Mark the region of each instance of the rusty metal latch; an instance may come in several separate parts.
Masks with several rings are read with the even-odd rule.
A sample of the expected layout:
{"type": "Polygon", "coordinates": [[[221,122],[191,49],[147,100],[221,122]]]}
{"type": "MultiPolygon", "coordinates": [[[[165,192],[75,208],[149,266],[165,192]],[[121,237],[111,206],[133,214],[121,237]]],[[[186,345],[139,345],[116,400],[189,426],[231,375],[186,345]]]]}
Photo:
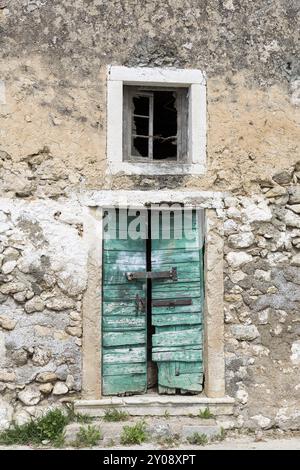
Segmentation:
{"type": "MultiPolygon", "coordinates": [[[[170,307],[183,306],[192,305],[192,300],[191,298],[188,298],[184,299],[175,299],[157,300],[153,300],[152,302],[152,306],[155,307],[170,307]]],[[[138,312],[145,312],[146,310],[146,300],[138,295],[137,293],[135,300],[137,311],[138,312]]]]}
{"type": "Polygon", "coordinates": [[[126,275],[128,281],[138,280],[151,279],[173,279],[171,280],[176,281],[178,280],[177,273],[177,268],[173,266],[170,270],[166,271],[154,272],[156,271],[140,272],[141,271],[133,272],[127,272],[126,275]]]}
{"type": "Polygon", "coordinates": [[[183,306],[188,305],[192,305],[192,300],[191,298],[187,298],[185,299],[180,299],[160,300],[156,300],[152,301],[152,306],[155,307],[161,307],[159,306],[165,307],[163,306],[170,307],[183,306]]]}

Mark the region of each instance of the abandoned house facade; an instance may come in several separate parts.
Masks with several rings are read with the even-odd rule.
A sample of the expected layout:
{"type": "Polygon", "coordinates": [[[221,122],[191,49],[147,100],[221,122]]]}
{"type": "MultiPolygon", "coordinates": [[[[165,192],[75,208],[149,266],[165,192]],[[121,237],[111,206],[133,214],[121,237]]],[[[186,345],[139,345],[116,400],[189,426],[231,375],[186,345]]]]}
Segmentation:
{"type": "Polygon", "coordinates": [[[133,415],[194,415],[207,406],[225,428],[300,429],[300,183],[299,130],[300,76],[297,22],[300,12],[297,0],[263,0],[257,2],[234,0],[170,0],[166,2],[129,0],[52,0],[0,0],[0,428],[7,428],[12,421],[22,423],[51,407],[73,402],[77,410],[100,416],[109,405],[124,408],[133,415]]]}

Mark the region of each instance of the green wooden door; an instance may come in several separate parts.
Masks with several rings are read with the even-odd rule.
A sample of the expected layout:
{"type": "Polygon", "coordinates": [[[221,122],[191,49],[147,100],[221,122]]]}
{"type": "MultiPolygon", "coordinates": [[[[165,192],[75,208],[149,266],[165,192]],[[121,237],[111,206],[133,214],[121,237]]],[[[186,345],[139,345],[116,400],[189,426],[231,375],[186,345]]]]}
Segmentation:
{"type": "MultiPolygon", "coordinates": [[[[128,234],[119,229],[119,219],[120,211],[116,211],[117,218],[116,222],[117,230],[110,240],[104,237],[103,256],[103,276],[102,329],[102,395],[116,395],[142,393],[146,391],[147,387],[146,356],[146,313],[137,308],[136,296],[145,297],[145,280],[137,281],[130,283],[125,275],[129,271],[144,271],[146,276],[146,239],[131,240],[128,234]]],[[[128,217],[128,224],[134,217],[128,217]]],[[[114,216],[112,211],[110,216],[114,216]]]]}
{"type": "Polygon", "coordinates": [[[191,215],[192,220],[185,227],[181,238],[182,230],[177,231],[171,221],[171,231],[169,240],[167,234],[160,226],[159,238],[151,242],[152,246],[151,255],[152,271],[164,271],[176,266],[177,272],[177,281],[169,280],[152,280],[152,323],[155,327],[155,333],[152,338],[152,360],[158,364],[158,393],[184,393],[189,392],[198,393],[202,390],[203,374],[202,349],[203,286],[203,268],[202,264],[203,250],[200,234],[201,230],[198,213],[194,210],[191,215]],[[178,305],[168,306],[168,301],[177,301],[178,305]]]}
{"type": "Polygon", "coordinates": [[[184,237],[175,228],[171,219],[171,234],[164,233],[164,225],[159,222],[159,237],[148,242],[143,238],[132,240],[127,233],[117,230],[116,236],[111,239],[104,239],[103,254],[103,302],[102,331],[102,391],[104,395],[116,395],[142,393],[147,392],[147,314],[151,316],[151,323],[156,332],[152,335],[152,361],[158,365],[158,393],[199,393],[202,389],[203,375],[202,350],[203,269],[202,262],[203,250],[199,235],[200,227],[198,213],[192,211],[190,229],[184,228],[184,237]],[[147,269],[150,280],[152,273],[168,271],[175,267],[177,271],[177,280],[169,279],[152,279],[151,285],[146,281],[147,269]],[[129,272],[145,273],[145,276],[130,281],[125,275],[129,272]],[[148,310],[137,307],[137,296],[142,299],[148,310]],[[147,295],[151,301],[147,303],[147,295]],[[176,305],[165,305],[169,303],[176,305]]]}

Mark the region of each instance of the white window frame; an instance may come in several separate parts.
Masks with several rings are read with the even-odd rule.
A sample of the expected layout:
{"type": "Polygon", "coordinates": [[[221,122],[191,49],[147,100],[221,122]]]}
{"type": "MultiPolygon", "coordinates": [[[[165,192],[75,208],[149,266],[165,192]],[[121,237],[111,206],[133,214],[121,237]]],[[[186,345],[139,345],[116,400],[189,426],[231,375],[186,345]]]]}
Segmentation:
{"type": "Polygon", "coordinates": [[[206,169],[206,75],[197,69],[152,68],[144,67],[131,68],[122,66],[109,66],[107,70],[107,159],[108,163],[107,170],[109,174],[115,174],[124,173],[130,175],[183,175],[187,174],[194,175],[204,174],[206,169]],[[184,87],[189,89],[188,120],[188,163],[172,162],[147,162],[143,163],[124,161],[123,150],[123,85],[131,85],[138,86],[142,85],[149,86],[184,87]]]}

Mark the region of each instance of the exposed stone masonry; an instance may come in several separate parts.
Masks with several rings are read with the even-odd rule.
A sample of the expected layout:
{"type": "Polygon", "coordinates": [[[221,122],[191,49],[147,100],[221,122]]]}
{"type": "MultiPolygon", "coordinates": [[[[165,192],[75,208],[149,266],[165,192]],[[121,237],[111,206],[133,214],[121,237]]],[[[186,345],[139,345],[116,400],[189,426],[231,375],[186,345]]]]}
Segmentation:
{"type": "Polygon", "coordinates": [[[2,200],[0,204],[0,225],[1,237],[0,262],[1,266],[0,283],[0,378],[1,403],[0,426],[6,425],[10,417],[20,423],[32,416],[36,415],[43,406],[53,403],[56,399],[67,395],[71,397],[81,390],[81,337],[82,333],[81,310],[82,295],[86,285],[86,268],[87,250],[81,234],[78,230],[78,223],[82,223],[82,208],[71,203],[58,205],[47,201],[27,204],[20,201],[2,200]],[[75,212],[81,212],[79,217],[75,212]]]}
{"type": "MultiPolygon", "coordinates": [[[[115,190],[169,190],[222,192],[224,196],[216,212],[223,221],[225,240],[225,339],[227,394],[236,398],[235,416],[223,426],[300,428],[300,327],[299,323],[300,269],[300,198],[299,129],[300,75],[297,38],[300,9],[298,0],[205,0],[169,0],[165,2],[129,0],[67,0],[63,1],[0,0],[0,198],[0,282],[0,427],[6,427],[13,418],[20,423],[48,407],[82,395],[82,308],[88,278],[93,277],[92,290],[98,286],[98,264],[87,260],[90,243],[88,232],[95,219],[84,201],[88,191],[115,190]],[[195,68],[207,75],[207,166],[204,174],[161,177],[111,175],[107,169],[106,150],[106,66],[112,65],[195,68]]],[[[90,326],[90,319],[85,316],[86,325],[90,326]]],[[[90,363],[94,352],[89,350],[90,363]]]]}
{"type": "MultiPolygon", "coordinates": [[[[299,427],[300,416],[296,406],[300,399],[299,368],[300,364],[299,317],[300,295],[300,208],[300,163],[261,183],[261,193],[250,197],[244,197],[225,194],[222,208],[217,210],[218,216],[222,218],[225,238],[225,296],[225,310],[226,392],[237,399],[235,416],[223,425],[268,428],[274,426],[293,429],[299,427]]],[[[1,426],[7,426],[10,419],[22,422],[52,404],[80,397],[81,383],[81,344],[82,326],[81,319],[82,297],[86,287],[88,242],[85,236],[86,209],[75,197],[55,202],[50,200],[34,201],[1,200],[0,223],[1,238],[0,333],[0,358],[1,426]]]]}
{"type": "Polygon", "coordinates": [[[225,277],[226,369],[227,390],[230,395],[236,397],[238,403],[237,414],[237,422],[239,426],[268,428],[274,426],[293,429],[299,428],[300,422],[299,404],[300,398],[299,368],[300,362],[300,343],[299,339],[300,327],[300,256],[299,252],[300,218],[300,163],[260,183],[262,194],[249,198],[227,197],[224,201],[225,211],[224,230],[226,238],[225,258],[226,262],[225,277]]]}

